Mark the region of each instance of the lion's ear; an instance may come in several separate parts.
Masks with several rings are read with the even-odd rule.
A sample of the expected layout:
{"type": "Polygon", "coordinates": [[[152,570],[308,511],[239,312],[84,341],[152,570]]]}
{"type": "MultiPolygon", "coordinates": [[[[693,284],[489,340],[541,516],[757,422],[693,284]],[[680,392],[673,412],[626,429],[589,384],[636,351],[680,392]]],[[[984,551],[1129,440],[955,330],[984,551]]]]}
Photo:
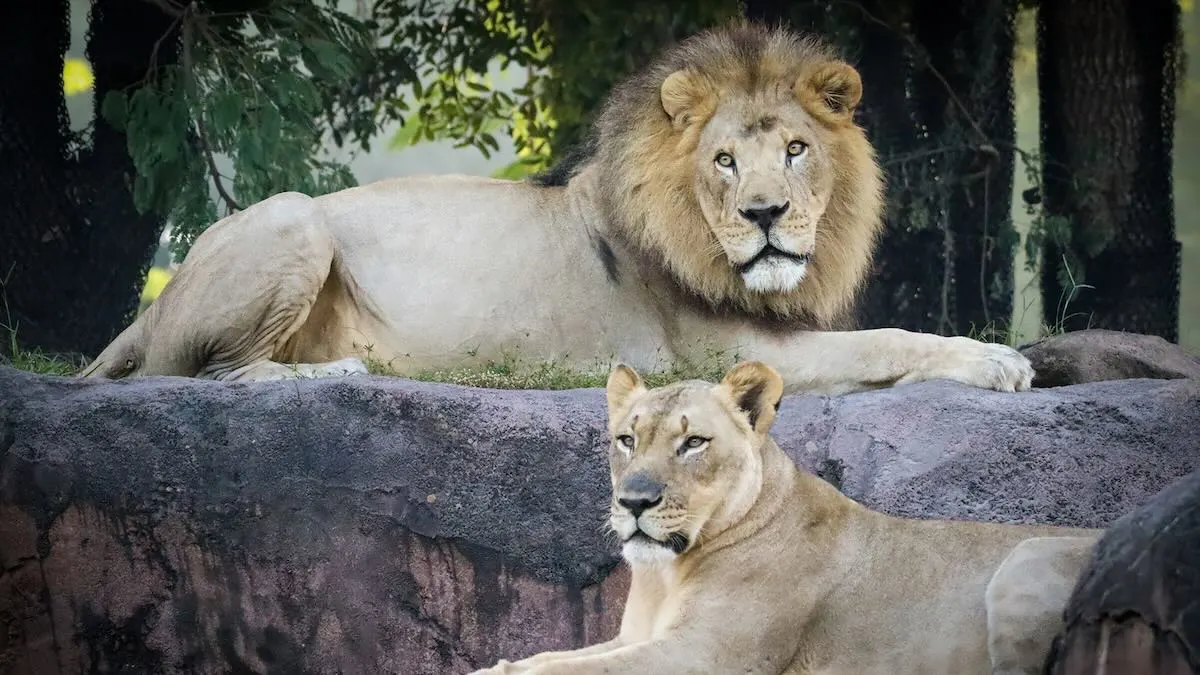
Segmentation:
{"type": "Polygon", "coordinates": [[[816,98],[814,102],[828,110],[837,120],[849,120],[861,100],[863,91],[861,77],[856,69],[844,62],[836,61],[823,64],[800,78],[795,85],[797,95],[803,98],[816,98]]]}
{"type": "Polygon", "coordinates": [[[631,368],[623,364],[616,364],[611,371],[606,384],[606,395],[609,414],[613,415],[624,408],[632,401],[634,397],[646,391],[643,381],[639,374],[631,368]]]}
{"type": "Polygon", "coordinates": [[[660,89],[661,102],[664,110],[671,119],[673,126],[677,129],[683,128],[699,114],[697,109],[706,98],[707,94],[702,82],[698,77],[686,70],[679,70],[670,74],[663,82],[660,89]]]}
{"type": "Polygon", "coordinates": [[[751,425],[757,433],[765,435],[770,428],[774,420],[783,395],[783,382],[781,376],[774,369],[759,361],[746,361],[736,365],[727,373],[720,385],[726,389],[734,403],[747,414],[751,425]]]}

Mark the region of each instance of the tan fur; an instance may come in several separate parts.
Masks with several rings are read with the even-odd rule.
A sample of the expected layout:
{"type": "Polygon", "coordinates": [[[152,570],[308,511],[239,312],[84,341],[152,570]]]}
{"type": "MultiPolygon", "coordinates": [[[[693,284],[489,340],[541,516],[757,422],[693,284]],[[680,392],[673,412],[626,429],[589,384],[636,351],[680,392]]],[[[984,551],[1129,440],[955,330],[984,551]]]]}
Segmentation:
{"type": "Polygon", "coordinates": [[[861,675],[969,675],[989,673],[1039,673],[1075,581],[1100,531],[1046,526],[896,518],[867,509],[793,463],[769,436],[783,388],[780,376],[765,364],[748,361],[733,368],[720,384],[692,381],[648,390],[635,370],[619,366],[609,375],[608,390],[612,500],[609,521],[633,574],[619,634],[610,641],[573,651],[547,652],[475,672],[492,674],[707,673],[861,675]]]}
{"type": "Polygon", "coordinates": [[[201,235],[160,298],[100,354],[83,374],[111,378],[166,374],[234,381],[363,373],[369,356],[401,375],[513,358],[529,363],[552,361],[578,369],[605,369],[618,360],[645,370],[718,357],[766,360],[782,372],[786,390],[836,394],[940,378],[1002,391],[1029,390],[1033,372],[1027,359],[1009,347],[893,329],[846,331],[852,302],[868,271],[881,223],[881,177],[870,144],[853,117],[864,87],[857,72],[816,39],[750,24],[736,24],[687,39],[614,89],[595,126],[591,154],[570,168],[568,180],[507,181],[454,175],[401,177],[313,198],[295,193],[278,194],[222,220],[201,235]]]}

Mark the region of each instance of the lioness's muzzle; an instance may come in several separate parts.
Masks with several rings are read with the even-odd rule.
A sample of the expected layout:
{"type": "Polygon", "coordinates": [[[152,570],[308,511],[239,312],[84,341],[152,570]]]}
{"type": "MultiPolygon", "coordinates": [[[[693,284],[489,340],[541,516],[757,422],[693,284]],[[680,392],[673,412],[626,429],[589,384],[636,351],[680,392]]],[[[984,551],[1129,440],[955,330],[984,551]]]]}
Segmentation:
{"type": "Polygon", "coordinates": [[[635,519],[647,510],[653,508],[662,502],[662,493],[666,485],[644,471],[636,471],[622,481],[617,496],[617,503],[631,513],[635,519]]]}

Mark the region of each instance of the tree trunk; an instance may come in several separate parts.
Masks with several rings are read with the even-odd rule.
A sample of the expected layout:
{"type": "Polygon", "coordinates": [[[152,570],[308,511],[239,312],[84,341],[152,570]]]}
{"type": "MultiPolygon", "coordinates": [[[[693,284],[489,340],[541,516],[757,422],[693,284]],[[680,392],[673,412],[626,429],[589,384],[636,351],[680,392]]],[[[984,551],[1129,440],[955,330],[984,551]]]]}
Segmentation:
{"type": "Polygon", "coordinates": [[[60,307],[54,304],[59,298],[44,287],[63,284],[71,278],[72,268],[48,261],[67,247],[64,233],[69,232],[75,219],[73,204],[65,197],[70,181],[68,156],[69,123],[62,86],[63,57],[69,45],[69,0],[19,0],[0,24],[0,54],[5,67],[0,75],[0,191],[0,302],[2,330],[0,350],[8,351],[15,339],[24,344],[50,344],[60,307]]]}
{"type": "Polygon", "coordinates": [[[156,42],[158,65],[173,62],[178,47],[169,18],[151,3],[120,0],[95,0],[87,52],[94,72],[96,117],[89,144],[70,133],[62,86],[63,57],[69,42],[68,2],[23,1],[3,24],[0,50],[7,65],[0,80],[0,148],[5,160],[0,167],[0,263],[6,306],[4,322],[15,331],[15,341],[23,348],[94,354],[123,327],[137,307],[141,282],[165,221],[158,215],[138,215],[132,201],[133,166],[126,149],[125,137],[98,116],[106,92],[135,86],[147,77],[156,42]]]}
{"type": "Polygon", "coordinates": [[[1171,159],[1179,35],[1179,9],[1175,0],[1056,0],[1040,4],[1038,12],[1039,78],[1046,228],[1041,280],[1045,323],[1069,330],[1094,327],[1151,334],[1177,341],[1180,252],[1174,233],[1171,159]]]}

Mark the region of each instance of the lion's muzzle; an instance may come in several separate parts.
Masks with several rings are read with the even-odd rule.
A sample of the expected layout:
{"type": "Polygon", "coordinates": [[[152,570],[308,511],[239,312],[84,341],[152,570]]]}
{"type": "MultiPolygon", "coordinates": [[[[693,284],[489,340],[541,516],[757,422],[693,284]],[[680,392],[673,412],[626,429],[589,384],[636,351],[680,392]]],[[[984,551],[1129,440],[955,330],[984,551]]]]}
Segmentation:
{"type": "Polygon", "coordinates": [[[735,270],[740,274],[744,274],[759,263],[772,258],[791,261],[802,265],[806,265],[810,263],[812,257],[810,253],[798,254],[783,250],[771,244],[767,244],[753,257],[746,261],[735,266],[735,270]]]}

